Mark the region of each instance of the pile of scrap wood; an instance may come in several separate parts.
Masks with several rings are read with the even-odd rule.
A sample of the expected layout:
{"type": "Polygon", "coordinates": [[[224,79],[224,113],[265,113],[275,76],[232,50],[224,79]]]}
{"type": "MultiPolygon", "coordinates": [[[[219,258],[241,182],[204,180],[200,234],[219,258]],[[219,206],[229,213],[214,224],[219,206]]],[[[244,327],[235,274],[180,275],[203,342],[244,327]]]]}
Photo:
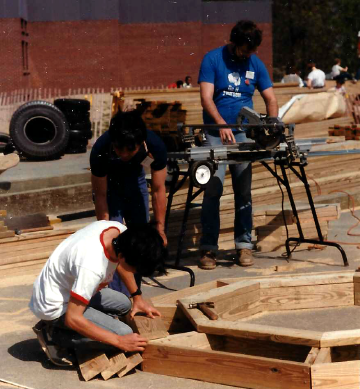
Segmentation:
{"type": "MultiPolygon", "coordinates": [[[[79,369],[84,380],[88,381],[93,378],[100,375],[105,381],[114,376],[122,377],[131,371],[143,361],[142,356],[138,353],[133,353],[115,352],[111,353],[98,350],[91,352],[83,350],[76,350],[76,354],[79,365],[79,369]]],[[[167,327],[161,317],[150,318],[142,314],[136,314],[132,320],[128,314],[124,320],[134,331],[149,341],[151,340],[164,338],[169,335],[167,327]]]]}

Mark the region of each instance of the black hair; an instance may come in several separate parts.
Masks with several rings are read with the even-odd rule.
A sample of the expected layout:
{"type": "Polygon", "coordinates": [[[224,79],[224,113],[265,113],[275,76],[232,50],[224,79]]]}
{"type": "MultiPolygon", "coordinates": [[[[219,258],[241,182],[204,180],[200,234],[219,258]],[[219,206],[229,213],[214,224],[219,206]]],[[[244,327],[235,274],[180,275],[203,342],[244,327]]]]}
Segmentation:
{"type": "Polygon", "coordinates": [[[177,80],[176,82],[177,88],[181,88],[183,85],[183,81],[181,80],[177,80]]]}
{"type": "Polygon", "coordinates": [[[245,20],[239,20],[236,25],[232,28],[230,36],[230,41],[234,44],[239,47],[246,45],[249,50],[254,49],[260,45],[262,41],[262,32],[253,21],[245,20]]]}
{"type": "Polygon", "coordinates": [[[134,111],[123,112],[121,111],[117,112],[111,120],[109,130],[110,138],[112,142],[116,147],[120,149],[125,148],[129,150],[129,151],[133,151],[146,140],[147,134],[146,130],[146,126],[140,115],[138,111],[132,110],[134,111]]]}
{"type": "Polygon", "coordinates": [[[151,276],[155,271],[159,271],[161,273],[166,273],[164,266],[165,259],[167,256],[167,250],[164,246],[163,240],[152,222],[147,224],[133,225],[123,232],[116,238],[114,238],[112,242],[116,255],[122,254],[127,264],[135,268],[137,273],[143,276],[151,276]]]}
{"type": "Polygon", "coordinates": [[[188,80],[191,79],[191,76],[186,76],[185,78],[185,82],[186,84],[188,80]]]}

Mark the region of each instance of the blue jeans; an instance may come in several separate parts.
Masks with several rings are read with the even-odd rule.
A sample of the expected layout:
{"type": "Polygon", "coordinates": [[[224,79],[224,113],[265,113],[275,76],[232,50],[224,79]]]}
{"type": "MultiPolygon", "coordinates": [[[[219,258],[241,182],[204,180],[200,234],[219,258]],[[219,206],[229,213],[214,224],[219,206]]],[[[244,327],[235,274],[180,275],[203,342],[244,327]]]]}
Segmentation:
{"type": "MultiPolygon", "coordinates": [[[[100,327],[118,335],[122,335],[131,334],[133,331],[128,325],[111,316],[122,316],[128,313],[131,308],[131,302],[127,296],[118,292],[108,288],[104,288],[95,294],[90,301],[84,313],[84,317],[93,323],[100,327]]],[[[83,336],[65,326],[65,314],[59,318],[49,322],[53,328],[52,340],[57,344],[67,348],[80,348],[84,346],[95,349],[114,350],[114,347],[91,339],[83,336]]]]}
{"type": "MultiPolygon", "coordinates": [[[[115,189],[110,186],[107,199],[109,212],[110,220],[122,223],[125,221],[128,227],[132,225],[145,224],[149,222],[149,195],[144,171],[140,177],[129,177],[118,186],[119,189],[115,189]]],[[[117,272],[115,272],[112,282],[109,285],[110,288],[129,296],[130,294],[123,282],[121,280],[117,272]]],[[[141,284],[141,276],[136,273],[135,278],[139,288],[141,284]]]]}
{"type": "MultiPolygon", "coordinates": [[[[236,249],[252,249],[251,237],[252,225],[252,209],[251,188],[252,172],[251,163],[230,164],[229,166],[232,178],[232,183],[234,194],[235,205],[234,238],[236,249]]],[[[218,241],[220,226],[220,201],[223,191],[223,184],[227,165],[219,165],[214,175],[210,180],[205,190],[201,213],[202,235],[200,242],[200,249],[216,251],[218,248],[218,241]]],[[[218,130],[210,130],[206,132],[206,140],[203,146],[215,146],[222,145],[218,130]]],[[[244,132],[233,132],[236,142],[250,142],[244,132]]]]}

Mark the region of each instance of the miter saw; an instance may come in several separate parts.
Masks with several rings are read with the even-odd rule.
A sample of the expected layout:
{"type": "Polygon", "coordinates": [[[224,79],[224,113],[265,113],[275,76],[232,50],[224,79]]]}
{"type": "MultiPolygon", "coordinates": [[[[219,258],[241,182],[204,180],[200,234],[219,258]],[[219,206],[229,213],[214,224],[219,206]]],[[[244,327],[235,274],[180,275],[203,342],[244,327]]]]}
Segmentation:
{"type": "MultiPolygon", "coordinates": [[[[325,143],[326,139],[294,139],[295,124],[283,124],[279,119],[260,114],[249,108],[245,107],[239,112],[237,124],[182,125],[180,131],[182,150],[174,152],[168,151],[168,173],[172,176],[168,198],[166,217],[166,226],[167,226],[174,194],[179,190],[188,178],[190,178],[182,225],[179,237],[177,254],[175,264],[179,265],[186,228],[187,219],[192,203],[199,194],[203,192],[218,166],[222,164],[234,164],[259,161],[278,181],[280,188],[282,184],[286,189],[297,226],[299,237],[287,237],[285,244],[288,258],[291,258],[290,242],[334,246],[340,251],[345,266],[348,266],[347,255],[338,243],[325,241],[323,237],[305,171],[308,155],[316,156],[325,155],[321,152],[310,152],[313,145],[325,143]],[[318,239],[305,239],[300,223],[288,176],[290,170],[303,184],[307,195],[317,231],[318,239]],[[223,128],[234,128],[245,133],[249,141],[232,144],[226,144],[218,146],[201,146],[206,136],[204,129],[220,129],[223,128]],[[274,161],[275,169],[269,165],[268,161],[274,161]],[[193,194],[193,187],[199,188],[193,194]]],[[[346,150],[347,154],[360,152],[360,150],[346,150]]],[[[326,152],[330,154],[339,152],[326,152]]]]}
{"type": "Polygon", "coordinates": [[[259,161],[271,158],[277,158],[293,160],[300,156],[300,151],[294,140],[294,124],[289,124],[285,125],[278,118],[270,117],[258,113],[247,107],[243,107],[238,116],[237,123],[220,125],[216,124],[212,124],[186,125],[182,126],[180,136],[182,140],[183,150],[175,152],[168,152],[168,163],[170,170],[176,168],[177,164],[189,163],[189,174],[194,186],[201,188],[205,187],[216,170],[219,164],[230,164],[259,161]],[[215,129],[228,128],[230,127],[245,133],[249,141],[232,144],[226,144],[218,146],[202,146],[206,137],[205,129],[215,129]]]}

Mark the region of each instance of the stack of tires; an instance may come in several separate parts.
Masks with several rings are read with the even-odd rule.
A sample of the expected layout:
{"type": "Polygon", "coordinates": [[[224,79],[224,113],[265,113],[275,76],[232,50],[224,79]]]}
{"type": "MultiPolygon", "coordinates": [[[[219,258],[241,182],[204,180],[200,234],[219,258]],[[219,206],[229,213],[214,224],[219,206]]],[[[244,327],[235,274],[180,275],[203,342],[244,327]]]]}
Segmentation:
{"type": "Polygon", "coordinates": [[[47,160],[60,158],[64,153],[69,141],[69,127],[65,116],[60,110],[52,104],[45,101],[36,100],[25,103],[16,110],[13,115],[10,122],[10,137],[19,154],[29,159],[38,160],[47,160]]]}
{"type": "Polygon", "coordinates": [[[65,152],[68,153],[85,153],[87,150],[88,140],[92,138],[92,134],[90,118],[90,105],[89,101],[81,99],[55,99],[54,104],[64,115],[67,121],[69,128],[69,140],[65,152]]]}

